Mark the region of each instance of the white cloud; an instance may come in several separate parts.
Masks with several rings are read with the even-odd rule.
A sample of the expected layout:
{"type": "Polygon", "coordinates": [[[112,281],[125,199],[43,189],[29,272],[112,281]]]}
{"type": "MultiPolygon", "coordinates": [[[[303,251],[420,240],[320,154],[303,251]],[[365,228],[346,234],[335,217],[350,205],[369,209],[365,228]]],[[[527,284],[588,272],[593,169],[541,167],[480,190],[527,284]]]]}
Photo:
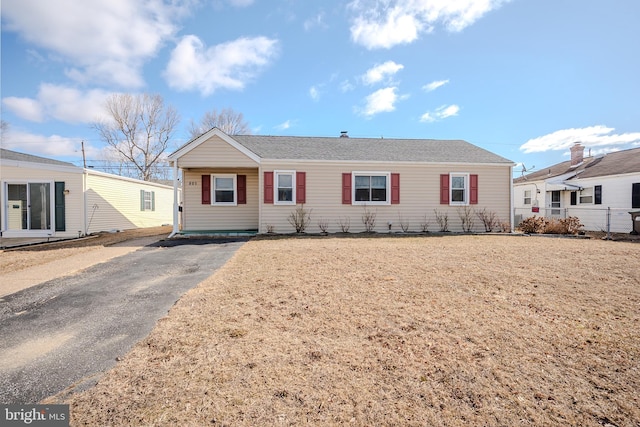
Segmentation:
{"type": "Polygon", "coordinates": [[[354,0],[348,5],[355,15],[350,28],[352,40],[356,43],[364,46],[368,49],[383,48],[390,48],[399,44],[407,44],[417,40],[422,32],[431,32],[437,24],[444,26],[448,31],[455,32],[460,31],[472,24],[486,13],[499,7],[508,0],[459,0],[455,1],[447,0],[354,0]]]}
{"type": "Polygon", "coordinates": [[[246,7],[251,5],[252,3],[253,5],[254,0],[228,0],[231,5],[235,7],[246,7]]]}
{"type": "Polygon", "coordinates": [[[23,119],[36,122],[42,122],[48,119],[54,119],[69,123],[90,123],[105,117],[104,103],[110,92],[99,90],[82,91],[73,87],[42,83],[35,99],[29,98],[7,97],[2,100],[4,107],[23,119]]]}
{"type": "Polygon", "coordinates": [[[616,145],[640,145],[640,132],[617,134],[613,134],[614,128],[599,125],[583,128],[574,128],[561,130],[539,137],[529,140],[519,148],[525,153],[529,153],[562,150],[570,148],[575,142],[579,142],[586,147],[608,147],[608,149],[599,149],[604,152],[612,151],[616,145]]]}
{"type": "Polygon", "coordinates": [[[52,52],[69,67],[66,71],[68,76],[82,83],[112,84],[120,87],[135,88],[143,86],[142,67],[145,61],[155,56],[166,40],[178,31],[174,22],[186,13],[186,5],[190,0],[167,2],[152,0],[89,0],[85,1],[69,0],[43,1],[39,0],[7,0],[2,3],[3,30],[16,32],[29,43],[52,52]]]}
{"type": "Polygon", "coordinates": [[[3,134],[2,143],[3,148],[20,152],[47,157],[55,158],[66,157],[73,157],[82,158],[81,151],[81,138],[70,138],[57,135],[45,136],[12,129],[3,134]]]}
{"type": "Polygon", "coordinates": [[[344,80],[344,81],[340,83],[340,88],[341,92],[345,93],[351,91],[355,89],[355,86],[347,80],[344,80]]]}
{"type": "Polygon", "coordinates": [[[367,117],[371,117],[376,114],[383,112],[391,112],[395,110],[395,104],[399,101],[408,98],[408,95],[398,95],[396,92],[398,87],[389,87],[387,88],[379,89],[366,97],[366,103],[364,109],[360,110],[362,114],[367,117]]]}
{"type": "Polygon", "coordinates": [[[386,78],[390,78],[405,67],[401,64],[398,64],[393,61],[388,61],[384,63],[376,65],[370,69],[362,76],[362,80],[366,85],[370,85],[381,82],[386,78]]]}
{"type": "Polygon", "coordinates": [[[279,130],[286,130],[290,128],[291,128],[292,124],[291,120],[286,120],[286,121],[274,127],[275,128],[279,130]]]}
{"type": "Polygon", "coordinates": [[[209,95],[219,88],[242,90],[246,84],[255,78],[258,73],[272,61],[278,52],[278,40],[263,37],[243,38],[206,48],[200,39],[193,34],[183,37],[171,54],[171,58],[163,75],[170,87],[179,90],[199,90],[204,95],[209,95]]]}
{"type": "Polygon", "coordinates": [[[442,80],[434,81],[428,84],[423,86],[423,89],[428,92],[433,91],[449,83],[449,79],[445,79],[447,80],[442,80]]]}
{"type": "Polygon", "coordinates": [[[320,97],[320,93],[319,89],[315,86],[312,86],[309,90],[309,94],[311,98],[315,101],[319,101],[320,97]]]}
{"type": "Polygon", "coordinates": [[[420,119],[421,122],[433,122],[441,120],[450,117],[457,116],[460,109],[458,105],[453,104],[451,105],[444,105],[439,107],[435,110],[431,112],[427,112],[422,115],[420,119]]]}

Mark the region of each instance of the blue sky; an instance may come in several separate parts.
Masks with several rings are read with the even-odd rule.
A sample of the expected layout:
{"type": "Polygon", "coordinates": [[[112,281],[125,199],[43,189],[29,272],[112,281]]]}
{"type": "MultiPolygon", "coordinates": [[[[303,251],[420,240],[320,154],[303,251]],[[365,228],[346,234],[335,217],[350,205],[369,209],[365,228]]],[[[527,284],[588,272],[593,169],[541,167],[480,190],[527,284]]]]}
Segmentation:
{"type": "Polygon", "coordinates": [[[578,140],[594,154],[640,146],[640,3],[636,0],[382,0],[171,0],[2,0],[2,119],[10,124],[2,139],[2,148],[81,163],[80,143],[84,140],[89,162],[102,159],[104,145],[89,124],[104,118],[103,101],[111,93],[158,93],[179,111],[182,120],[174,139],[174,148],[186,142],[191,119],[197,121],[208,110],[230,107],[243,114],[255,134],[318,136],[337,136],[345,130],[353,137],[463,139],[524,165],[538,169],[568,159],[568,147],[578,140]]]}

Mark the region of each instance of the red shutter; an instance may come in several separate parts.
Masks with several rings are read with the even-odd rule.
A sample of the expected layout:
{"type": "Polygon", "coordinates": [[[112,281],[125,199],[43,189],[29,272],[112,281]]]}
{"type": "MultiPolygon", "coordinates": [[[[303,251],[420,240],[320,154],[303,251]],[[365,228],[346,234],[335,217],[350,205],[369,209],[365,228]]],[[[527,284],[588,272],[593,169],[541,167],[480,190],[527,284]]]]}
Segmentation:
{"type": "Polygon", "coordinates": [[[273,199],[274,193],[274,172],[264,172],[264,204],[271,204],[275,201],[273,199]]]}
{"type": "Polygon", "coordinates": [[[441,174],[440,177],[440,204],[449,204],[449,174],[441,174]]]}
{"type": "Polygon", "coordinates": [[[392,173],[391,176],[391,204],[399,204],[400,202],[400,174],[398,173],[392,173]]]}
{"type": "Polygon", "coordinates": [[[474,174],[470,175],[470,204],[478,204],[478,176],[477,174],[474,174]]]}
{"type": "Polygon", "coordinates": [[[237,204],[245,204],[247,203],[246,196],[246,175],[237,175],[237,204]]]}
{"type": "Polygon", "coordinates": [[[350,204],[352,203],[351,198],[352,195],[351,186],[352,177],[351,179],[351,173],[343,173],[342,176],[342,204],[350,204]]]}
{"type": "Polygon", "coordinates": [[[306,203],[306,172],[296,172],[296,203],[302,204],[306,203]]]}
{"type": "Polygon", "coordinates": [[[204,204],[211,204],[211,175],[202,175],[202,184],[201,203],[204,204]]]}

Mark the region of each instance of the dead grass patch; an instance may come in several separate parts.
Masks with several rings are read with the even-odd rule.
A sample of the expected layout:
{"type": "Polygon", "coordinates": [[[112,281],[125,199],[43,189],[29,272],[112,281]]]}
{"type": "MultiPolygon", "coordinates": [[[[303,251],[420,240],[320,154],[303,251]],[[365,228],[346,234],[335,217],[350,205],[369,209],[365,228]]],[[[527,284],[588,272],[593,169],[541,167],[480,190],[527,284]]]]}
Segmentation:
{"type": "Polygon", "coordinates": [[[70,399],[72,425],[292,425],[307,424],[486,426],[531,425],[631,426],[640,424],[640,278],[637,243],[502,236],[453,236],[424,238],[337,238],[254,240],[244,245],[222,269],[184,296],[146,339],[140,343],[95,387],[70,399]]]}

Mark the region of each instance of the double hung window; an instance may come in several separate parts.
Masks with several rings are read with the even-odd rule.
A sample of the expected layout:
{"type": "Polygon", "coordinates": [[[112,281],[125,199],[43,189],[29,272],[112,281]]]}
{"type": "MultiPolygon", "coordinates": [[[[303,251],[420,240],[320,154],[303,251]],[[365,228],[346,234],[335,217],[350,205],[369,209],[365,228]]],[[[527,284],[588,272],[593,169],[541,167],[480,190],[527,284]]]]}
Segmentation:
{"type": "Polygon", "coordinates": [[[358,172],[353,172],[353,196],[354,204],[390,204],[390,173],[380,173],[358,172]]]}
{"type": "Polygon", "coordinates": [[[236,175],[230,175],[227,174],[223,175],[212,175],[213,186],[212,190],[213,194],[212,200],[212,204],[217,205],[229,205],[233,206],[237,205],[237,188],[236,175]]]}

